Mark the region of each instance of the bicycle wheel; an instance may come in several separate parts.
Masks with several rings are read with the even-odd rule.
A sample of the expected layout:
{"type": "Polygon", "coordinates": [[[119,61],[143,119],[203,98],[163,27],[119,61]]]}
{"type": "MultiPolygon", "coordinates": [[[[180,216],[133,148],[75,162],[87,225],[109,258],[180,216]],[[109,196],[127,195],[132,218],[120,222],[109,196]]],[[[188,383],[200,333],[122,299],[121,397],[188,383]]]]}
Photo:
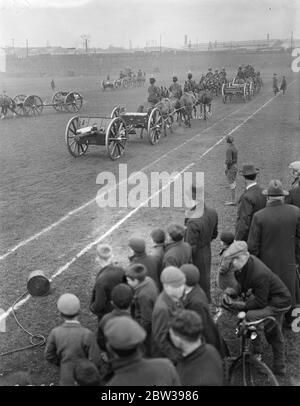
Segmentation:
{"type": "Polygon", "coordinates": [[[273,373],[270,369],[266,364],[250,355],[245,355],[233,362],[229,370],[229,385],[232,386],[280,386],[276,378],[273,373]]]}

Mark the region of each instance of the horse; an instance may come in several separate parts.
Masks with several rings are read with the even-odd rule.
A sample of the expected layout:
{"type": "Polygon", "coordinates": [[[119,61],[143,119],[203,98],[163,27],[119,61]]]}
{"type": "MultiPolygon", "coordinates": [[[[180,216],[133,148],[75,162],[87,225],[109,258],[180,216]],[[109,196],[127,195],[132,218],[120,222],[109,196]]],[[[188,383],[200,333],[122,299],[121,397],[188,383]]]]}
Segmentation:
{"type": "Polygon", "coordinates": [[[190,92],[184,92],[179,101],[181,110],[180,111],[180,119],[184,121],[184,122],[187,127],[191,127],[191,120],[193,117],[193,111],[196,112],[196,106],[198,101],[197,98],[193,92],[189,91],[190,92]]]}
{"type": "Polygon", "coordinates": [[[203,115],[203,119],[205,120],[207,119],[207,112],[209,115],[211,114],[211,106],[213,98],[212,94],[209,90],[205,90],[198,93],[198,101],[200,105],[200,120],[202,117],[202,112],[204,113],[203,115]],[[208,109],[208,113],[207,111],[207,107],[208,109]]]}

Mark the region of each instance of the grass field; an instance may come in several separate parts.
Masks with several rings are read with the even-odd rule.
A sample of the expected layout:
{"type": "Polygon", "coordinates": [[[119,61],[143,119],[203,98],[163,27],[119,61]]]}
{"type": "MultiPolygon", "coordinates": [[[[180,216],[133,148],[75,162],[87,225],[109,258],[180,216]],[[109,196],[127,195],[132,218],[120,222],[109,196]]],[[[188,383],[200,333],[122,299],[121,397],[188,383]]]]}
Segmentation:
{"type": "MultiPolygon", "coordinates": [[[[43,297],[30,297],[17,311],[17,316],[29,331],[47,336],[52,328],[60,322],[56,309],[56,302],[60,294],[68,291],[78,295],[82,303],[81,322],[95,331],[97,319],[89,312],[88,305],[96,270],[94,260],[95,252],[94,241],[102,239],[113,246],[116,256],[122,264],[127,265],[127,241],[133,233],[138,232],[144,236],[150,246],[150,231],[157,226],[165,227],[172,221],[183,221],[184,212],[177,209],[142,207],[133,214],[130,208],[100,209],[94,201],[100,187],[96,182],[97,175],[106,170],[118,175],[119,164],[127,164],[128,177],[132,172],[141,170],[149,175],[154,171],[179,171],[194,162],[193,171],[203,171],[205,175],[205,195],[207,204],[217,209],[219,216],[219,231],[234,229],[236,208],[224,207],[223,202],[230,197],[224,173],[225,144],[219,140],[231,132],[235,138],[239,154],[239,166],[252,160],[261,170],[259,182],[265,187],[272,178],[281,179],[286,188],[289,182],[288,163],[299,159],[300,146],[298,113],[299,105],[296,76],[291,73],[287,61],[277,66],[260,69],[265,85],[261,93],[248,103],[236,102],[223,104],[220,98],[213,101],[213,118],[206,122],[193,120],[192,129],[178,128],[154,146],[135,135],[131,136],[125,153],[117,163],[108,158],[105,148],[91,147],[85,156],[75,159],[69,155],[64,142],[64,131],[71,114],[55,112],[51,107],[45,109],[40,117],[8,118],[0,122],[1,161],[0,242],[0,308],[7,310],[26,289],[27,277],[32,270],[41,269],[52,281],[50,295],[43,297]],[[292,83],[286,95],[273,98],[271,83],[273,71],[287,76],[288,84],[292,83]]],[[[78,90],[84,97],[85,103],[81,115],[109,115],[115,105],[126,105],[128,111],[134,111],[146,97],[146,87],[102,92],[99,77],[56,78],[57,90],[78,90]]],[[[4,375],[10,371],[27,370],[31,372],[35,385],[57,383],[57,369],[44,361],[42,347],[1,357],[0,373],[4,375]]],[[[2,78],[2,87],[12,96],[22,93],[40,95],[43,100],[51,100],[50,80],[43,78],[2,78]]],[[[300,379],[299,335],[288,331],[287,336],[288,375],[280,383],[289,386],[300,379]]],[[[10,315],[7,319],[5,333],[0,333],[0,353],[28,345],[28,338],[10,315]]],[[[219,294],[215,281],[216,267],[218,260],[219,240],[213,243],[213,268],[212,295],[217,306],[219,294]]],[[[170,72],[162,70],[157,79],[160,85],[170,83],[170,72]]],[[[242,179],[238,179],[238,193],[243,189],[242,179]]],[[[183,70],[177,74],[182,81],[187,72],[183,70]]],[[[193,70],[194,77],[200,78],[200,70],[193,70]]],[[[231,67],[229,77],[234,73],[231,67]]]]}

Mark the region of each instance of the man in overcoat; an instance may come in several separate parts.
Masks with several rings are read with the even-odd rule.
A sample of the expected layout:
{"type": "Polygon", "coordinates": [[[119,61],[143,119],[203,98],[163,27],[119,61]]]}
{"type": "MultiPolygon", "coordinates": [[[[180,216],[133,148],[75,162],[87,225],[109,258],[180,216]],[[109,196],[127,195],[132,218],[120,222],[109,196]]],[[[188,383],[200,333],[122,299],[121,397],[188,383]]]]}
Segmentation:
{"type": "Polygon", "coordinates": [[[252,218],[255,212],[265,207],[266,203],[266,199],[264,195],[262,195],[262,190],[257,183],[256,178],[259,171],[253,164],[248,164],[243,166],[241,173],[245,180],[245,190],[240,197],[238,201],[236,228],[235,240],[241,240],[247,242],[249,230],[251,224],[252,218]]]}
{"type": "Polygon", "coordinates": [[[200,279],[199,284],[205,292],[210,303],[211,300],[210,290],[211,258],[211,241],[217,237],[218,233],[218,216],[216,210],[206,206],[202,197],[202,201],[199,193],[197,193],[197,186],[192,186],[192,197],[195,202],[195,206],[186,213],[186,235],[185,239],[192,247],[192,262],[200,270],[200,279]],[[199,199],[195,200],[197,194],[199,195],[199,199]]]}
{"type": "Polygon", "coordinates": [[[297,264],[300,258],[300,211],[297,207],[284,203],[284,196],[288,196],[288,192],[284,191],[280,180],[272,180],[269,184],[268,189],[262,192],[268,199],[266,208],[259,211],[254,214],[250,229],[248,240],[248,248],[250,253],[256,256],[276,274],[284,283],[289,290],[292,298],[292,306],[296,305],[300,296],[300,290],[299,281],[297,275],[297,264]]]}
{"type": "Polygon", "coordinates": [[[289,194],[286,198],[286,203],[294,205],[300,208],[300,161],[295,161],[290,164],[289,167],[292,171],[293,180],[289,194]]]}

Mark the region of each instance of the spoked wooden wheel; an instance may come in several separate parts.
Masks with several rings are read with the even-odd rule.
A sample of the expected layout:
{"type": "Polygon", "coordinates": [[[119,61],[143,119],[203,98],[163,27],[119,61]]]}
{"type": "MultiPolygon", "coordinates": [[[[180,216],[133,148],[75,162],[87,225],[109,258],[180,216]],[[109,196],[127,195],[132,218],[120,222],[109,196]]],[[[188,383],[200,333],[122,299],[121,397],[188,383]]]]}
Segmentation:
{"type": "Polygon", "coordinates": [[[161,112],[156,108],[154,108],[151,112],[149,117],[148,124],[148,138],[149,142],[153,145],[156,144],[159,140],[161,136],[163,125],[163,118],[161,112]]]}
{"type": "Polygon", "coordinates": [[[65,110],[64,107],[64,100],[66,95],[65,92],[57,92],[53,95],[52,100],[53,107],[57,112],[61,112],[65,110]]]}
{"type": "Polygon", "coordinates": [[[36,116],[41,114],[43,110],[43,104],[42,100],[39,96],[35,95],[31,95],[25,98],[24,105],[26,112],[27,116],[28,115],[36,116]]]}
{"type": "Polygon", "coordinates": [[[67,111],[72,112],[77,112],[81,109],[83,102],[83,98],[79,93],[75,92],[69,92],[66,97],[64,106],[67,111]]]}
{"type": "Polygon", "coordinates": [[[27,96],[22,94],[20,95],[18,95],[13,98],[13,103],[14,101],[15,105],[14,109],[16,114],[19,115],[23,116],[26,115],[26,110],[24,106],[24,102],[27,96]]]}
{"type": "Polygon", "coordinates": [[[126,126],[123,120],[119,117],[114,117],[108,126],[106,132],[106,136],[105,143],[106,147],[109,157],[113,160],[120,158],[123,154],[125,150],[127,142],[127,131],[126,126]]]}
{"type": "Polygon", "coordinates": [[[124,78],[123,78],[122,82],[122,86],[127,89],[129,87],[129,83],[128,79],[124,78]]]}
{"type": "Polygon", "coordinates": [[[76,117],[71,118],[68,123],[66,128],[65,135],[65,141],[69,152],[74,158],[81,156],[85,154],[88,148],[88,144],[83,144],[79,143],[79,138],[77,134],[77,131],[79,127],[79,116],[74,116],[76,117]]]}

